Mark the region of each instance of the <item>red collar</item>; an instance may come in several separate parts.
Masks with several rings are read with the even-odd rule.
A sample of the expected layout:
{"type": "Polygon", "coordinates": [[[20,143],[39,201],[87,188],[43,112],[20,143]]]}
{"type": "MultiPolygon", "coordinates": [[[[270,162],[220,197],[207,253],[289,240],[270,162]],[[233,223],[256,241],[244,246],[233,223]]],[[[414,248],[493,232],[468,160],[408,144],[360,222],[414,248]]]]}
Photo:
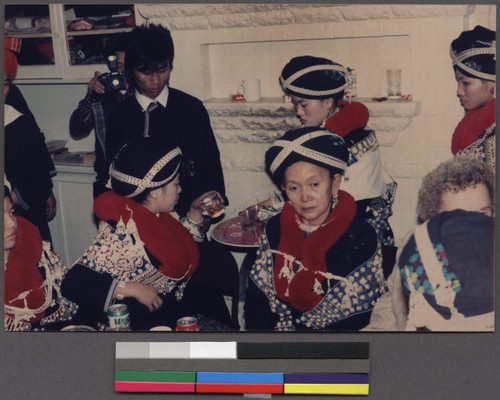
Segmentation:
{"type": "MultiPolygon", "coordinates": [[[[352,196],[346,192],[339,190],[339,200],[323,224],[316,230],[305,237],[304,231],[299,228],[297,221],[298,216],[289,201],[285,205],[280,216],[281,236],[278,250],[301,261],[303,268],[295,272],[287,270],[285,257],[279,254],[275,257],[274,279],[277,296],[281,299],[288,302],[295,308],[302,311],[312,310],[324,297],[313,290],[324,281],[324,273],[327,273],[326,253],[348,229],[356,213],[356,205],[352,196]]],[[[292,267],[296,268],[296,264],[292,263],[292,267]]]]}
{"type": "Polygon", "coordinates": [[[100,195],[94,202],[94,212],[99,219],[107,221],[112,220],[117,222],[121,219],[126,225],[131,218],[135,222],[140,238],[149,252],[160,261],[159,271],[169,278],[176,279],[192,275],[197,268],[199,259],[199,253],[196,243],[187,229],[178,220],[167,213],[161,213],[158,217],[143,206],[132,200],[118,195],[111,190],[100,195]]]}
{"type": "Polygon", "coordinates": [[[451,149],[453,154],[468,147],[478,139],[482,133],[496,121],[496,100],[495,98],[482,107],[475,109],[466,112],[462,120],[460,121],[455,130],[452,137],[452,142],[451,149]]]}
{"type": "Polygon", "coordinates": [[[344,137],[351,132],[356,129],[364,128],[367,124],[369,117],[369,112],[366,106],[358,102],[349,103],[343,100],[339,100],[337,103],[339,110],[325,122],[325,128],[337,134],[342,137],[344,137]]]}
{"type": "MultiPolygon", "coordinates": [[[[36,227],[24,218],[18,216],[17,221],[18,225],[16,245],[10,253],[8,259],[4,276],[5,278],[5,292],[4,297],[6,305],[23,308],[36,309],[45,303],[45,295],[43,285],[43,278],[38,268],[38,264],[41,257],[43,248],[41,235],[36,227]],[[19,297],[22,293],[29,291],[29,293],[24,300],[21,299],[13,300],[19,297]]],[[[44,317],[45,313],[44,311],[27,321],[31,323],[39,320],[44,317]]]]}

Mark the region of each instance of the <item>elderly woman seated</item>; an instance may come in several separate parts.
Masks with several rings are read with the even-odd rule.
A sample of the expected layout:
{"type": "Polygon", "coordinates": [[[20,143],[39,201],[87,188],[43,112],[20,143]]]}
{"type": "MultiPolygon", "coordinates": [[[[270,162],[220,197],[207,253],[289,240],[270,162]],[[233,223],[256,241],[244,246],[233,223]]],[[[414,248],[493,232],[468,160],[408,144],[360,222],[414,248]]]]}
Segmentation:
{"type": "MultiPolygon", "coordinates": [[[[163,143],[161,139],[148,137],[134,140],[123,147],[115,158],[110,169],[112,191],[101,194],[94,202],[94,212],[101,221],[95,240],[71,269],[63,283],[63,293],[82,307],[92,310],[105,324],[107,311],[115,302],[122,302],[128,306],[131,330],[147,330],[157,326],[175,327],[177,319],[191,314],[186,297],[185,290],[189,280],[199,266],[200,253],[193,237],[204,240],[197,222],[202,220],[202,199],[212,192],[206,193],[195,200],[186,218],[179,221],[172,212],[179,199],[179,169],[182,158],[180,148],[163,143]]],[[[198,297],[197,302],[210,303],[211,299],[198,297]]]]}
{"type": "Polygon", "coordinates": [[[280,213],[269,220],[262,238],[255,265],[251,269],[245,304],[245,329],[250,330],[358,330],[368,323],[372,307],[379,296],[383,293],[385,286],[381,265],[381,251],[374,228],[356,214],[356,203],[352,196],[340,189],[341,178],[348,162],[348,149],[343,139],[323,128],[307,127],[288,132],[266,152],[266,166],[275,180],[287,194],[288,200],[280,213]]]}
{"type": "Polygon", "coordinates": [[[494,173],[488,165],[476,159],[464,156],[457,156],[451,160],[442,164],[425,176],[419,194],[417,209],[419,221],[423,223],[407,236],[395,268],[388,281],[389,291],[377,302],[366,330],[411,330],[420,329],[446,331],[490,330],[493,326],[494,245],[493,241],[494,189],[494,173]]]}
{"type": "Polygon", "coordinates": [[[22,217],[15,216],[9,186],[4,186],[4,298],[4,329],[8,331],[59,330],[66,325],[73,324],[73,319],[78,311],[78,306],[61,295],[60,286],[67,270],[59,256],[52,251],[50,243],[42,240],[38,228],[22,217]]]}

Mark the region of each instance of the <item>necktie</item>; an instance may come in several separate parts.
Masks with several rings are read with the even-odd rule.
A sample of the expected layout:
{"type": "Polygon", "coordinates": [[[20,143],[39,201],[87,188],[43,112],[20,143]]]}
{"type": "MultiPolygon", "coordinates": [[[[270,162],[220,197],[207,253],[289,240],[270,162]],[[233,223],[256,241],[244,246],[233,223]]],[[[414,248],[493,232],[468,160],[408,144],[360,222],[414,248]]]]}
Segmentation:
{"type": "Polygon", "coordinates": [[[158,107],[158,103],[156,102],[151,102],[145,111],[145,117],[144,126],[143,137],[149,137],[149,122],[150,112],[151,112],[158,107]]]}

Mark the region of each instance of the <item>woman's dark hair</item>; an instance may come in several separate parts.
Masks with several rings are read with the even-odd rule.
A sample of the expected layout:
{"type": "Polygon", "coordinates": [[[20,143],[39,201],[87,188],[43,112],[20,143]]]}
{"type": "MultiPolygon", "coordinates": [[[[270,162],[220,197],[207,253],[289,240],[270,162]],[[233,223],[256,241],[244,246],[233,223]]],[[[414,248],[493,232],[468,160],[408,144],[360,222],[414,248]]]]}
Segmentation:
{"type": "Polygon", "coordinates": [[[134,74],[134,70],[139,68],[142,71],[154,71],[167,66],[173,69],[174,50],[174,46],[170,31],[166,28],[160,25],[151,24],[147,26],[143,25],[134,28],[127,36],[128,42],[125,59],[125,73],[127,81],[131,86],[136,87],[134,74]]]}
{"type": "Polygon", "coordinates": [[[146,189],[138,195],[132,198],[131,199],[140,204],[143,204],[149,194],[153,189],[149,188],[146,189]]]}
{"type": "Polygon", "coordinates": [[[157,189],[163,188],[163,187],[168,185],[171,181],[167,183],[166,183],[163,185],[153,188],[147,188],[142,192],[136,196],[130,199],[140,204],[144,204],[144,203],[150,192],[157,189]]]}

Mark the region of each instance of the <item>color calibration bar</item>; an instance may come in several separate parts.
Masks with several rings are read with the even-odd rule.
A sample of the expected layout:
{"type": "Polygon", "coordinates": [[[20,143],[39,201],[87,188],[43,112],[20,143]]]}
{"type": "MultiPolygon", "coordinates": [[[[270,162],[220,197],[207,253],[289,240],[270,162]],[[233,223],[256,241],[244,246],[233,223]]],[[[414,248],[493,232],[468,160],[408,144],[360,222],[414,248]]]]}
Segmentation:
{"type": "Polygon", "coordinates": [[[116,350],[115,390],[121,392],[229,393],[311,394],[352,395],[369,395],[369,366],[368,343],[310,343],[306,342],[274,343],[229,342],[117,342],[116,350]],[[316,360],[311,364],[311,359],[316,360]]]}

